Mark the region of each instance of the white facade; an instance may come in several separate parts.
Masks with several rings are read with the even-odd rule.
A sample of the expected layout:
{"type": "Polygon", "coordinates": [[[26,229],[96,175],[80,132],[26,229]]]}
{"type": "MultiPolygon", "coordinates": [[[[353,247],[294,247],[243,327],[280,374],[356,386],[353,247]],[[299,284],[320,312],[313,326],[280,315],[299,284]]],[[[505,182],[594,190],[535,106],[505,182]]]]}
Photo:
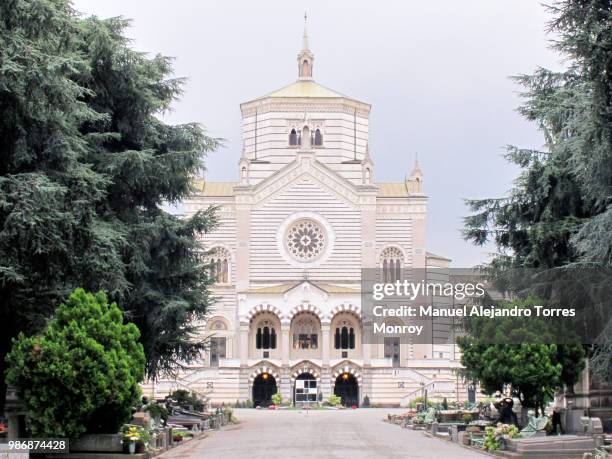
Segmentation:
{"type": "Polygon", "coordinates": [[[211,205],[220,206],[218,228],[203,238],[207,248],[212,250],[218,281],[213,290],[218,300],[202,332],[214,338],[214,344],[203,359],[173,381],[164,380],[144,386],[145,392],[160,398],[176,388],[192,389],[217,404],[266,398],[271,390],[278,390],[286,401],[313,401],[339,391],[349,404],[362,403],[366,394],[371,402],[384,405],[406,404],[427,389],[429,396],[445,396],[450,400],[467,400],[467,390],[453,370],[459,367],[455,345],[416,345],[403,338],[397,342],[361,343],[361,268],[379,268],[399,265],[403,268],[448,267],[449,260],[426,252],[427,197],[423,193],[422,173],[417,163],[404,183],[382,183],[374,181],[374,167],[368,148],[370,106],[319,85],[312,78],[314,55],[309,51],[306,31],[302,50],[298,55],[298,80],[284,88],[240,105],[243,119],[243,151],[236,183],[197,181],[198,192],[182,205],[186,216],[211,205]]]}

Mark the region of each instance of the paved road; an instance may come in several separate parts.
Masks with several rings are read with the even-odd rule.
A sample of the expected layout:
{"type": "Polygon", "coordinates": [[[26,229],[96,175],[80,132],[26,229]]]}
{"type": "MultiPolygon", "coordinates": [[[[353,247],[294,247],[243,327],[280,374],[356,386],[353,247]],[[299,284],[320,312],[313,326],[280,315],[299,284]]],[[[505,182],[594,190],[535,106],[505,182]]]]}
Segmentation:
{"type": "Polygon", "coordinates": [[[366,458],[420,458],[451,459],[486,458],[487,456],[468,450],[448,441],[428,437],[421,432],[409,430],[381,421],[390,410],[384,409],[335,410],[299,411],[235,410],[241,423],[213,433],[206,438],[190,442],[159,457],[166,459],[185,459],[208,458],[222,459],[241,458],[336,458],[349,459],[366,458]]]}

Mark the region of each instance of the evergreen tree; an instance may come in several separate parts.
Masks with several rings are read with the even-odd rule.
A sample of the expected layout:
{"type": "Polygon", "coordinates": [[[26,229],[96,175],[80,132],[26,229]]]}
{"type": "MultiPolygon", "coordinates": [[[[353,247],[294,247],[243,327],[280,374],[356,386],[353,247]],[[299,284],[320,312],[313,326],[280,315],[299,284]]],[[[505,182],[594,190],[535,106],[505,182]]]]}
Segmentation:
{"type": "MultiPolygon", "coordinates": [[[[500,249],[489,267],[494,273],[512,267],[552,268],[583,265],[590,263],[608,268],[612,266],[612,6],[609,0],[561,0],[548,7],[555,18],[549,23],[549,30],[560,37],[553,46],[566,58],[567,69],[561,73],[540,68],[532,75],[522,75],[515,78],[525,89],[523,96],[525,101],[518,111],[527,119],[536,123],[545,137],[545,151],[539,151],[508,146],[507,159],[521,167],[522,171],[509,195],[503,198],[467,201],[475,213],[466,219],[464,236],[479,246],[491,240],[500,249]]],[[[594,352],[597,373],[612,376],[612,333],[602,333],[594,352]]]]}
{"type": "Polygon", "coordinates": [[[116,239],[104,233],[95,210],[99,202],[104,199],[105,177],[97,173],[83,159],[88,145],[77,128],[84,122],[94,122],[100,117],[83,101],[87,90],[77,83],[78,76],[86,71],[86,64],[78,53],[75,40],[78,35],[74,14],[65,1],[35,1],[9,0],[0,2],[0,139],[0,383],[0,409],[4,402],[5,356],[9,350],[11,339],[20,331],[41,328],[45,319],[76,285],[82,284],[81,276],[84,271],[97,280],[97,287],[125,289],[126,285],[116,247],[116,239]],[[102,263],[94,253],[107,253],[107,259],[115,255],[111,263],[102,263]]]}
{"type": "Polygon", "coordinates": [[[159,55],[150,58],[129,48],[124,32],[129,22],[120,18],[104,20],[90,18],[80,22],[80,49],[87,58],[90,72],[82,77],[82,85],[88,89],[86,100],[89,107],[105,116],[100,121],[83,123],[80,130],[89,141],[87,160],[95,171],[108,179],[105,190],[106,198],[97,209],[115,231],[119,230],[123,243],[122,258],[126,268],[125,277],[130,286],[126,295],[119,291],[116,296],[132,321],[139,327],[147,359],[147,376],[152,377],[173,371],[179,361],[189,361],[198,357],[203,349],[203,344],[195,339],[197,331],[196,322],[204,318],[210,301],[206,272],[198,235],[209,230],[214,224],[214,208],[198,212],[192,218],[183,220],[169,214],[160,208],[164,202],[175,202],[189,195],[193,175],[202,168],[202,153],[216,148],[217,141],[205,135],[201,127],[196,124],[170,126],[160,121],[155,115],[170,109],[170,105],[181,93],[182,80],[170,78],[172,72],[171,59],[159,55]]]}
{"type": "Polygon", "coordinates": [[[138,384],[143,375],[145,358],[142,346],[138,341],[139,333],[135,324],[123,324],[123,314],[115,303],[109,304],[103,291],[93,295],[77,288],[69,297],[65,304],[60,305],[44,330],[40,335],[28,337],[21,332],[7,358],[10,365],[6,379],[17,387],[27,409],[27,424],[33,435],[39,437],[64,437],[75,438],[84,433],[116,433],[124,422],[129,421],[133,408],[140,399],[141,392],[138,384]]]}
{"type": "Polygon", "coordinates": [[[76,287],[105,291],[126,310],[126,315],[139,327],[147,361],[147,375],[153,376],[199,354],[205,344],[194,339],[194,320],[204,317],[210,300],[205,265],[197,236],[214,226],[214,209],[205,210],[188,219],[180,219],[161,210],[162,203],[178,201],[189,194],[191,177],[202,169],[203,154],[217,145],[197,124],[169,126],[157,118],[180,94],[182,80],[170,78],[172,71],[170,59],[159,56],[151,58],[131,50],[123,32],[128,23],[123,20],[79,19],[67,0],[5,0],[0,6],[0,201],[0,409],[4,400],[5,358],[12,339],[20,331],[31,333],[42,328],[52,312],[76,287]]]}
{"type": "MultiPolygon", "coordinates": [[[[576,344],[578,338],[569,331],[565,333],[563,344],[556,344],[559,326],[548,318],[517,316],[519,317],[473,317],[467,324],[467,335],[457,338],[461,352],[462,374],[468,381],[478,381],[483,392],[491,394],[509,387],[524,407],[535,408],[537,412],[543,413],[546,403],[552,400],[555,391],[561,389],[565,385],[572,387],[578,380],[585,363],[585,353],[581,344],[576,344]]],[[[517,300],[512,303],[502,304],[501,308],[515,308],[526,309],[543,303],[532,297],[522,300],[517,300]]]]}

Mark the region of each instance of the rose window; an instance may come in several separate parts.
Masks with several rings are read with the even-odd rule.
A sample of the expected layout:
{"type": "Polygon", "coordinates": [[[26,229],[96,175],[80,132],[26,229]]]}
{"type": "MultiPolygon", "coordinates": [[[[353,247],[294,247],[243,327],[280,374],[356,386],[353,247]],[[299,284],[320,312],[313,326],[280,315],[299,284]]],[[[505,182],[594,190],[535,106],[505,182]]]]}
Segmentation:
{"type": "Polygon", "coordinates": [[[286,245],[289,252],[293,257],[300,261],[312,261],[317,259],[324,251],[326,242],[325,230],[315,221],[307,219],[303,219],[297,221],[290,226],[287,232],[286,239],[286,245]]]}

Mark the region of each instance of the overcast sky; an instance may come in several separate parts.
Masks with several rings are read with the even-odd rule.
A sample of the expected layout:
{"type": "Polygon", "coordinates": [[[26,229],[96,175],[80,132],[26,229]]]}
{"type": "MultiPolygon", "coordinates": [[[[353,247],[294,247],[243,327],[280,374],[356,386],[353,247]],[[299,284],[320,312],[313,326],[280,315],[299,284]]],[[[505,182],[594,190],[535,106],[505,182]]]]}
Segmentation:
{"type": "Polygon", "coordinates": [[[184,95],[166,119],[173,123],[196,121],[204,125],[212,136],[226,138],[226,147],[207,157],[208,180],[237,180],[237,164],[241,149],[241,121],[239,104],[295,81],[297,74],[296,55],[301,46],[304,6],[308,9],[310,46],[315,55],[314,77],[319,83],[373,105],[370,120],[370,153],[375,164],[375,181],[401,181],[411,169],[416,151],[423,168],[425,190],[429,198],[428,229],[428,250],[452,258],[454,267],[466,267],[485,261],[491,248],[474,247],[460,238],[461,219],[468,214],[463,198],[502,196],[511,186],[517,171],[501,157],[505,144],[541,148],[543,136],[515,112],[520,88],[507,77],[514,74],[531,73],[537,66],[560,68],[560,57],[548,48],[550,37],[543,31],[549,16],[537,0],[406,1],[311,0],[306,3],[290,0],[233,1],[229,0],[74,0],[76,10],[101,17],[122,16],[134,20],[128,34],[137,50],[174,56],[176,76],[188,77],[184,95]]]}

